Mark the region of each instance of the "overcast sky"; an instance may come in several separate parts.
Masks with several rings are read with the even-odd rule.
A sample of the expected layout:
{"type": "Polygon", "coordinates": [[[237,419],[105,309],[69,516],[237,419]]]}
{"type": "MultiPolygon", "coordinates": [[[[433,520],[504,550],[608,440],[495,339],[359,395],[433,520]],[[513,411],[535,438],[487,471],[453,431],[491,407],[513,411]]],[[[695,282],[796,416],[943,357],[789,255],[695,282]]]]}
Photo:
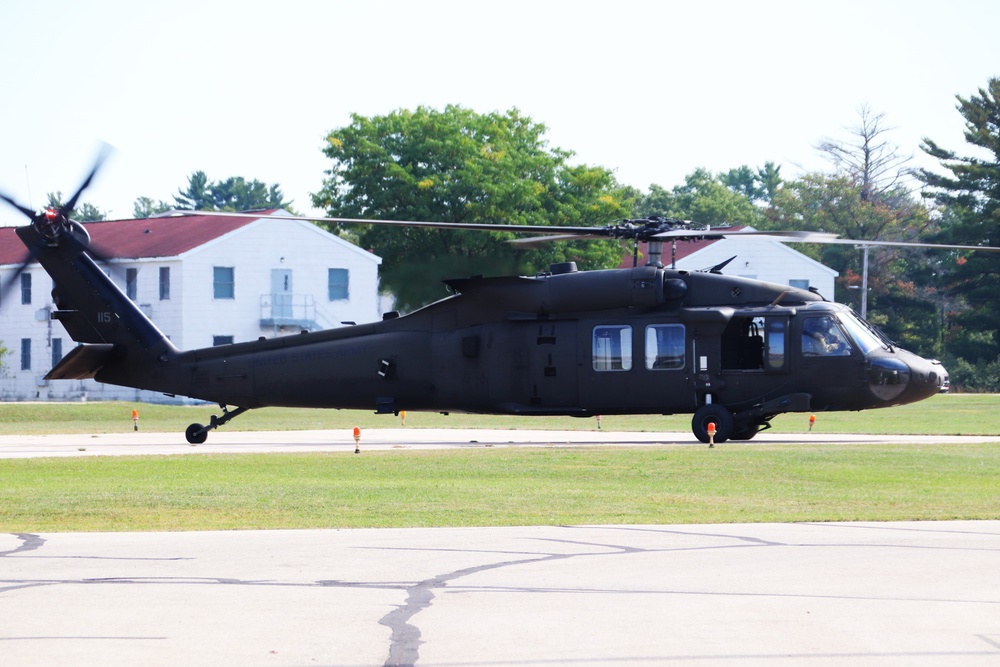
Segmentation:
{"type": "MultiPolygon", "coordinates": [[[[718,171],[775,161],[786,178],[828,167],[814,147],[823,137],[846,138],[862,104],[884,114],[891,142],[929,166],[918,147],[923,136],[962,153],[965,147],[955,95],[972,96],[1000,71],[1000,2],[989,0],[663,2],[639,1],[354,2],[173,1],[159,2],[8,0],[0,3],[0,119],[0,191],[37,209],[51,190],[71,194],[90,167],[103,140],[118,149],[84,199],[115,217],[132,217],[132,203],[139,195],[169,201],[198,169],[214,181],[236,176],[279,184],[298,210],[314,214],[308,194],[318,190],[329,162],[320,151],[327,132],[350,123],[350,114],[381,115],[397,109],[458,104],[483,113],[517,108],[548,127],[548,145],[574,151],[576,161],[613,169],[621,182],[646,190],[652,182],[670,188],[699,166],[718,171]]],[[[0,224],[24,224],[21,214],[3,206],[0,224]]]]}

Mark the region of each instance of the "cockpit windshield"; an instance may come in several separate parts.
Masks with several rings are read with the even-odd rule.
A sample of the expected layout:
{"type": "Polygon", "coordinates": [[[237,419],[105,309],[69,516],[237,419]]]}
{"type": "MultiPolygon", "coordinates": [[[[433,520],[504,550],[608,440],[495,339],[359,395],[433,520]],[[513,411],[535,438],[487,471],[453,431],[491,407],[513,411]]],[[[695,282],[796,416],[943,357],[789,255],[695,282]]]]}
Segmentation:
{"type": "Polygon", "coordinates": [[[858,346],[866,355],[871,351],[879,348],[890,349],[888,341],[873,327],[858,316],[852,311],[845,309],[839,313],[839,321],[848,332],[858,346]]]}

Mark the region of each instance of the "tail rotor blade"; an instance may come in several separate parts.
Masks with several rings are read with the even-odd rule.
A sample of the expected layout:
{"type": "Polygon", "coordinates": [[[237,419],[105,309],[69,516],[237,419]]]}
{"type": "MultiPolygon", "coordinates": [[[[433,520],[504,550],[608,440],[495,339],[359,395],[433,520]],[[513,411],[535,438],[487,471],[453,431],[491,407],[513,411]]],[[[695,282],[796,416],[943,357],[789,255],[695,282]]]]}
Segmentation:
{"type": "Polygon", "coordinates": [[[65,216],[69,218],[83,192],[89,187],[94,177],[112,151],[112,147],[108,144],[104,144],[102,147],[93,167],[88,175],[78,189],[73,195],[62,207],[62,211],[65,216]]]}
{"type": "Polygon", "coordinates": [[[0,304],[5,303],[9,295],[15,288],[19,281],[21,275],[34,260],[34,253],[29,250],[21,261],[18,267],[13,273],[0,287],[0,304]]]}
{"type": "Polygon", "coordinates": [[[32,219],[34,218],[35,212],[28,208],[23,206],[11,198],[7,196],[0,192],[0,199],[5,201],[28,217],[32,219]]]}

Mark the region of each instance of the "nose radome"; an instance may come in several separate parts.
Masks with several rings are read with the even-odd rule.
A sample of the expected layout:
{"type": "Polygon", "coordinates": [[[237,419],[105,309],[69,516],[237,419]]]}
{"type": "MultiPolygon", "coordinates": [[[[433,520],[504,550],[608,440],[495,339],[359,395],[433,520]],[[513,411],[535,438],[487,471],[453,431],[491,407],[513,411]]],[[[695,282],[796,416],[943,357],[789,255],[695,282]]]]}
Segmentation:
{"type": "Polygon", "coordinates": [[[941,388],[948,375],[941,362],[935,359],[929,360],[917,357],[906,360],[911,370],[911,377],[915,386],[931,388],[937,390],[941,388]]]}
{"type": "Polygon", "coordinates": [[[940,392],[948,378],[948,374],[941,362],[935,359],[927,359],[914,355],[907,355],[906,362],[910,369],[911,385],[911,391],[914,395],[911,400],[921,400],[940,392]]]}

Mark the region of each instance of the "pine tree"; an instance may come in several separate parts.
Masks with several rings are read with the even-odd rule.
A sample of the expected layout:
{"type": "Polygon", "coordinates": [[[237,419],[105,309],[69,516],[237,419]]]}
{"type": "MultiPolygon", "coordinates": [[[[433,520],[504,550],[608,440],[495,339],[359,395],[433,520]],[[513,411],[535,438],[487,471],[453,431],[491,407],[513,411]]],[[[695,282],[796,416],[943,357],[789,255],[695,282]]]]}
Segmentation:
{"type": "MultiPolygon", "coordinates": [[[[967,99],[957,95],[957,108],[965,120],[965,138],[975,149],[973,156],[961,156],[926,138],[921,148],[929,155],[939,160],[946,174],[921,169],[918,176],[932,189],[929,195],[942,209],[941,234],[934,240],[945,243],[1000,246],[1000,78],[991,78],[986,87],[967,99]]],[[[1000,282],[1000,261],[995,253],[973,252],[954,253],[946,291],[964,301],[964,309],[952,316],[948,352],[972,364],[985,363],[1000,356],[1000,299],[996,287],[1000,282]]]]}

